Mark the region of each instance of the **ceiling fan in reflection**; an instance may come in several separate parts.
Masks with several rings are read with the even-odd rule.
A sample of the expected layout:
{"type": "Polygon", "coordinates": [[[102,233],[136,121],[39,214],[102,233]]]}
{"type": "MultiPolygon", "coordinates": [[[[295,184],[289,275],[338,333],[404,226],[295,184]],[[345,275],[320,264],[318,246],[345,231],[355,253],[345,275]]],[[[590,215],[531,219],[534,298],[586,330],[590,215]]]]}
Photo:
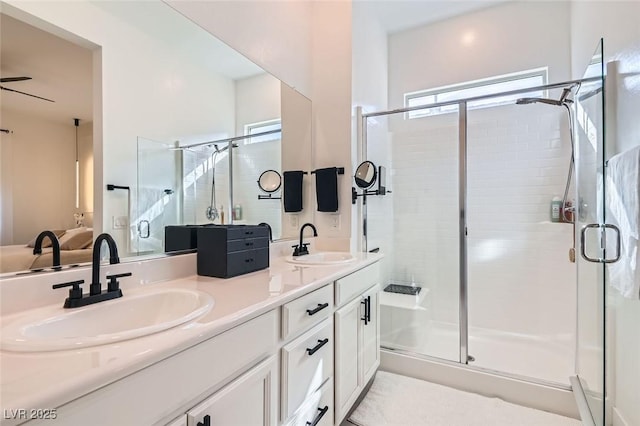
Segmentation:
{"type": "MultiPolygon", "coordinates": [[[[16,90],[6,87],[0,85],[0,89],[32,97],[50,102],[55,102],[55,101],[42,97],[28,93],[16,90]]],[[[22,81],[31,80],[31,77],[20,76],[22,77],[14,77],[0,78],[0,83],[4,83],[17,82],[22,81]]]]}

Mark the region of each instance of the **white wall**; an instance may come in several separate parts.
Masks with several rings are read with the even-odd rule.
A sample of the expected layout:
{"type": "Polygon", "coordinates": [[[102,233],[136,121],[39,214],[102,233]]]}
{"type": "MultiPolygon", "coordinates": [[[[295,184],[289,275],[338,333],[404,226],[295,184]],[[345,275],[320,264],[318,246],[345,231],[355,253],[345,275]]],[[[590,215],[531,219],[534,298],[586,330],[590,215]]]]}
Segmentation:
{"type": "Polygon", "coordinates": [[[293,87],[307,97],[312,97],[311,71],[312,67],[311,26],[313,2],[297,0],[284,2],[276,1],[219,1],[211,2],[182,1],[167,1],[172,7],[188,16],[208,31],[284,82],[293,87]]]}
{"type": "Polygon", "coordinates": [[[3,199],[9,193],[12,203],[3,204],[2,245],[25,244],[40,232],[46,229],[66,229],[75,227],[74,217],[75,207],[75,130],[72,120],[67,124],[27,116],[2,109],[2,127],[14,131],[9,135],[3,135],[2,143],[3,199]],[[10,172],[10,176],[5,176],[5,172],[10,172]]]}
{"type": "Polygon", "coordinates": [[[404,93],[489,77],[549,65],[549,82],[565,81],[570,76],[569,4],[565,2],[511,2],[426,26],[391,35],[389,42],[389,108],[402,108],[404,93]]]}
{"type": "Polygon", "coordinates": [[[313,168],[336,167],[344,167],[345,173],[338,176],[338,214],[317,212],[317,203],[313,203],[315,214],[314,220],[320,237],[327,237],[333,240],[329,244],[335,244],[335,248],[349,250],[351,231],[351,187],[353,174],[351,160],[351,95],[352,71],[351,2],[346,0],[329,2],[313,2],[312,37],[311,49],[313,54],[311,95],[312,103],[314,157],[313,168]],[[336,215],[339,226],[333,227],[336,215]]]}
{"type": "MultiPolygon", "coordinates": [[[[581,77],[600,37],[604,37],[604,62],[618,61],[618,75],[607,76],[605,114],[615,121],[608,120],[605,138],[608,147],[613,147],[611,155],[621,152],[640,144],[640,122],[636,113],[640,110],[640,29],[638,21],[640,14],[640,1],[587,2],[574,1],[571,8],[572,14],[571,28],[572,40],[572,74],[575,79],[581,77]]],[[[607,291],[608,327],[607,332],[608,338],[607,343],[610,357],[608,365],[608,395],[614,408],[612,416],[614,425],[631,425],[640,424],[640,335],[636,329],[640,321],[640,301],[623,298],[609,287],[607,291]]]]}
{"type": "MultiPolygon", "coordinates": [[[[95,161],[101,163],[95,168],[97,175],[95,196],[103,200],[104,217],[102,225],[105,232],[110,232],[123,248],[127,230],[115,230],[111,228],[112,216],[127,215],[126,193],[122,191],[106,191],[105,183],[136,187],[136,140],[138,136],[167,142],[190,136],[206,138],[225,137],[234,133],[234,89],[232,81],[215,75],[196,64],[185,61],[184,51],[174,46],[170,47],[135,26],[135,22],[124,21],[99,3],[79,2],[31,2],[9,1],[11,8],[4,8],[20,19],[42,20],[57,27],[45,27],[50,31],[56,31],[58,35],[76,42],[82,42],[95,50],[101,61],[101,96],[94,96],[95,102],[102,105],[94,122],[95,161]]],[[[169,12],[174,13],[167,5],[158,4],[159,8],[165,7],[169,12]]]]}
{"type": "MultiPolygon", "coordinates": [[[[353,73],[352,77],[353,129],[353,141],[357,139],[356,130],[362,123],[356,121],[355,107],[362,107],[363,113],[387,109],[388,84],[387,35],[370,8],[363,2],[354,2],[353,6],[352,21],[352,41],[353,45],[352,64],[353,73]]],[[[383,262],[383,284],[388,281],[387,269],[393,262],[393,251],[390,243],[394,230],[392,216],[393,203],[392,194],[382,197],[367,197],[368,249],[379,248],[385,255],[383,262]]],[[[354,143],[352,151],[352,164],[355,169],[361,161],[368,160],[373,161],[376,166],[384,166],[389,172],[391,168],[391,146],[388,142],[388,129],[386,117],[368,119],[366,153],[361,153],[354,143]]],[[[362,226],[359,215],[362,209],[362,198],[359,198],[356,205],[352,208],[352,218],[351,247],[354,251],[360,249],[359,244],[362,233],[362,226]]],[[[391,177],[387,175],[387,184],[390,189],[393,183],[391,177]]],[[[351,186],[355,186],[355,181],[350,177],[351,186]]]]}

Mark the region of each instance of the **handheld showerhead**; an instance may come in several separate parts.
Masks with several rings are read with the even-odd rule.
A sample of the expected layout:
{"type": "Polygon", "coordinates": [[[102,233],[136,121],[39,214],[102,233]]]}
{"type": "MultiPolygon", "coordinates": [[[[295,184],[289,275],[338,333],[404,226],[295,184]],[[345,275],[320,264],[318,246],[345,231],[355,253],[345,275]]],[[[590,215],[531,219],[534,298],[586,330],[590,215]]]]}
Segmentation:
{"type": "Polygon", "coordinates": [[[557,100],[545,98],[536,98],[530,97],[520,98],[516,100],[516,104],[521,105],[525,104],[542,103],[557,106],[566,106],[574,101],[568,98],[572,91],[573,86],[570,87],[564,88],[562,93],[559,99],[557,100]]]}

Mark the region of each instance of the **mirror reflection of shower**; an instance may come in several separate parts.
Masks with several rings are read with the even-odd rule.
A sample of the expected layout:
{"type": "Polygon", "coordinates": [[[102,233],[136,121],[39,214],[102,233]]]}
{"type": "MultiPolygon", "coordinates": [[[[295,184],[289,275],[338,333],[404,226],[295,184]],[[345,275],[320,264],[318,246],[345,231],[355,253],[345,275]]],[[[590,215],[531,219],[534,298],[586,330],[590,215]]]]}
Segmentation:
{"type": "MultiPolygon", "coordinates": [[[[211,174],[212,178],[211,187],[211,194],[210,203],[206,210],[206,215],[207,219],[213,222],[220,216],[217,206],[216,198],[215,177],[215,171],[217,158],[218,154],[219,154],[225,151],[229,148],[229,144],[221,149],[220,150],[217,144],[213,144],[214,151],[211,156],[211,161],[212,165],[211,174]]],[[[235,148],[239,146],[234,143],[233,147],[235,148]]]]}
{"type": "Polygon", "coordinates": [[[568,87],[564,88],[560,97],[558,100],[545,98],[531,97],[520,98],[516,100],[516,105],[522,105],[540,103],[556,106],[562,106],[566,108],[568,119],[571,147],[571,153],[566,184],[561,206],[562,219],[566,222],[574,223],[574,217],[575,205],[568,205],[568,197],[571,181],[574,171],[575,166],[574,149],[574,130],[571,106],[573,100],[569,99],[569,95],[571,95],[574,88],[577,89],[580,84],[575,84],[568,87]]]}

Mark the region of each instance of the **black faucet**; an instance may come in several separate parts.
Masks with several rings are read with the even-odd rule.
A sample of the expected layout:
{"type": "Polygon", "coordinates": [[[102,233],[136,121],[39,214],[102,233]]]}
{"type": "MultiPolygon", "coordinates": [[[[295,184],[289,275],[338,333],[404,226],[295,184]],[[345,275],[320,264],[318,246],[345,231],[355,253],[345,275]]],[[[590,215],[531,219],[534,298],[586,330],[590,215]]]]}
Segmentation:
{"type": "Polygon", "coordinates": [[[116,244],[113,238],[108,233],[102,233],[96,238],[93,249],[92,274],[92,281],[90,287],[90,295],[96,295],[101,293],[101,285],[99,280],[100,272],[100,255],[102,242],[106,240],[109,250],[110,257],[109,264],[116,264],[120,263],[116,244]]]}
{"type": "Polygon", "coordinates": [[[52,231],[46,230],[40,233],[37,237],[34,245],[33,254],[38,255],[42,253],[42,244],[45,237],[49,237],[52,244],[53,254],[53,269],[57,270],[61,270],[60,263],[60,246],[59,241],[56,235],[52,231]]]}
{"type": "Polygon", "coordinates": [[[257,225],[259,226],[266,226],[268,229],[269,241],[272,242],[273,242],[272,232],[272,228],[271,227],[268,223],[264,222],[262,222],[257,225]]]}
{"type": "Polygon", "coordinates": [[[299,245],[292,246],[294,249],[293,256],[300,256],[309,254],[307,246],[310,244],[308,243],[303,243],[303,235],[304,229],[308,226],[312,228],[314,237],[318,236],[316,228],[312,223],[306,223],[302,225],[300,232],[300,238],[299,245]]]}
{"type": "Polygon", "coordinates": [[[110,257],[109,264],[120,264],[116,243],[109,234],[103,233],[96,238],[93,249],[92,280],[89,294],[83,295],[80,285],[85,281],[81,280],[53,285],[54,289],[70,286],[69,296],[65,301],[64,308],[72,308],[84,306],[91,304],[122,297],[123,293],[119,286],[118,278],[124,277],[133,275],[130,272],[126,273],[110,275],[106,277],[109,281],[106,291],[102,291],[100,280],[100,252],[103,240],[107,242],[109,249],[110,257]]]}

